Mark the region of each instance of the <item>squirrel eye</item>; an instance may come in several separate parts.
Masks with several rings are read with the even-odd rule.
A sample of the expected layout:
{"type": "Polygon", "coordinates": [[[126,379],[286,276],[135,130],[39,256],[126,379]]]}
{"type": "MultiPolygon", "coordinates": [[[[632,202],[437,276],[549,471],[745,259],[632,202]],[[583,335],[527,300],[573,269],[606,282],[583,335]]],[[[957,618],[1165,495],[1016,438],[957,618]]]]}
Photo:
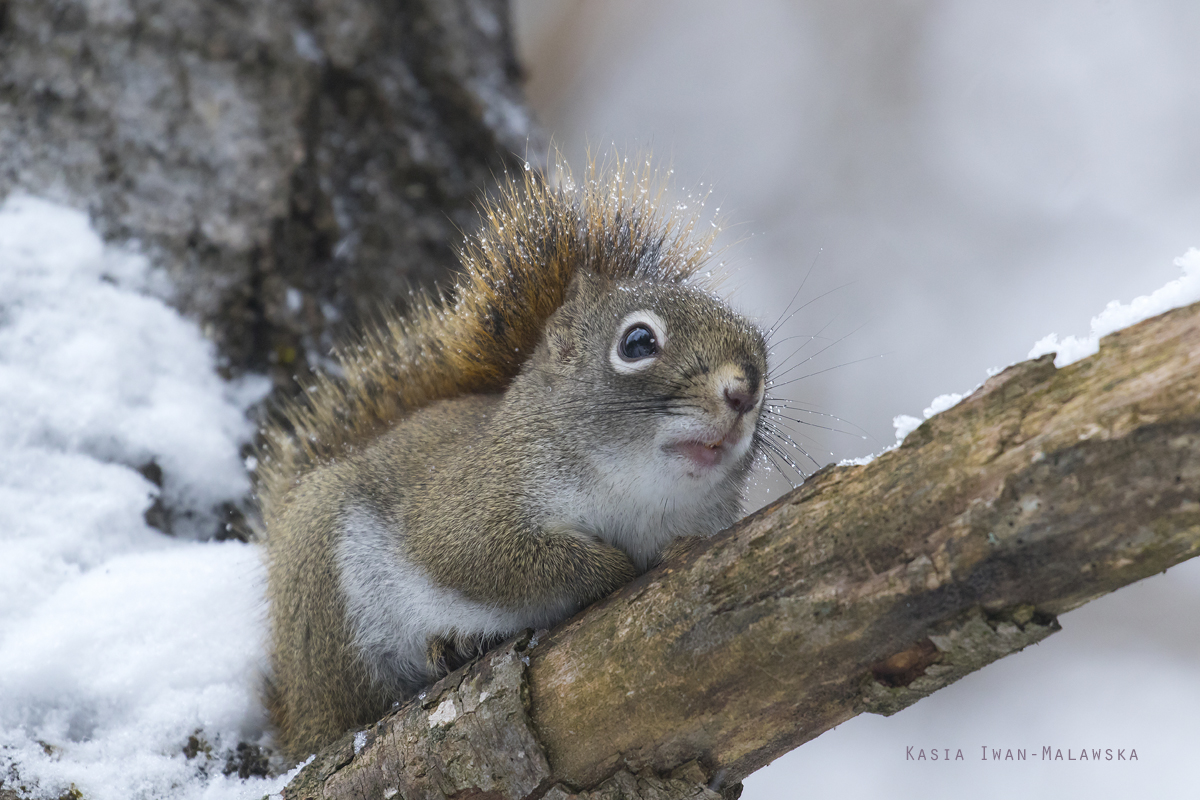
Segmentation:
{"type": "Polygon", "coordinates": [[[632,312],[625,316],[615,328],[618,333],[609,351],[609,363],[618,374],[631,374],[652,367],[657,361],[656,357],[667,347],[669,333],[663,320],[651,310],[643,308],[632,312]]]}
{"type": "Polygon", "coordinates": [[[634,361],[655,356],[659,352],[657,340],[649,327],[643,324],[637,324],[628,329],[621,339],[618,350],[621,358],[626,361],[634,361]]]}

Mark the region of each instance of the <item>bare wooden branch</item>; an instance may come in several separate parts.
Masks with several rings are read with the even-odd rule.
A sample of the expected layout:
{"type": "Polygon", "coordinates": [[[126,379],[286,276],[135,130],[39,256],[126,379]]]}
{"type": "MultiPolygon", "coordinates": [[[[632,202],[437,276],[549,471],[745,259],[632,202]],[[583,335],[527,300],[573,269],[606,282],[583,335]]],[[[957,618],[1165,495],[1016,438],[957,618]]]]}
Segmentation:
{"type": "Polygon", "coordinates": [[[954,408],[927,421],[898,448],[865,466],[826,468],[791,494],[580,614],[543,641],[521,639],[448,677],[417,700],[359,736],[357,754],[353,735],[320,756],[288,789],[287,797],[519,798],[524,797],[668,798],[736,795],[736,782],[778,756],[863,711],[891,714],[966,674],[1055,632],[1057,615],[1200,553],[1200,304],[1173,311],[1106,338],[1098,355],[1059,370],[1048,356],[1011,367],[954,408]]]}

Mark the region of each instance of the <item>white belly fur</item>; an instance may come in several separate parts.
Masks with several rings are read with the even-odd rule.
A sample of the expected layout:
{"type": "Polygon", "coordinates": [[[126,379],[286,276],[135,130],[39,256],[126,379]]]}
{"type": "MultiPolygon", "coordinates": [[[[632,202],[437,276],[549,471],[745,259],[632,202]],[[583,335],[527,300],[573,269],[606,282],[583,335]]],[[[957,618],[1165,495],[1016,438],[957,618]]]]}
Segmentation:
{"type": "Polygon", "coordinates": [[[353,509],[344,518],[336,552],[339,581],[356,644],[373,680],[383,683],[398,694],[407,694],[437,676],[431,675],[426,662],[427,641],[435,635],[449,640],[479,641],[512,635],[525,628],[547,628],[576,610],[571,600],[540,607],[514,611],[470,600],[458,591],[438,585],[405,557],[403,531],[395,530],[368,510],[353,509]]]}

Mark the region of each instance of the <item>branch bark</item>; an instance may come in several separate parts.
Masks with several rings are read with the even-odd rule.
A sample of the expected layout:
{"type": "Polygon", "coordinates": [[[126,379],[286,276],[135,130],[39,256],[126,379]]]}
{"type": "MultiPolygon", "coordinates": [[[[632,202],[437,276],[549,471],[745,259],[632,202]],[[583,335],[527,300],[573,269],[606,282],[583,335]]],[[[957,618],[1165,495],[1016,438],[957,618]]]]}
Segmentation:
{"type": "Polygon", "coordinates": [[[990,662],[1058,631],[1057,615],[1200,553],[1200,315],[1199,303],[1155,318],[1105,338],[1098,355],[1059,370],[1050,355],[1010,367],[955,407],[927,421],[896,448],[865,466],[826,467],[795,491],[675,561],[652,571],[546,636],[521,638],[443,680],[395,714],[324,752],[289,785],[286,797],[661,798],[735,796],[737,781],[785,752],[864,711],[891,714],[990,662]]]}

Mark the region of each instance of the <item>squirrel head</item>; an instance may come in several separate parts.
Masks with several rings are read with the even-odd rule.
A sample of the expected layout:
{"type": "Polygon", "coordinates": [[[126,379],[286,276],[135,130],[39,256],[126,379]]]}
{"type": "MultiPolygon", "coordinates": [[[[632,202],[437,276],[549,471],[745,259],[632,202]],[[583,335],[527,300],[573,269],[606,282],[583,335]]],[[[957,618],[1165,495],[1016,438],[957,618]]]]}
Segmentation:
{"type": "Polygon", "coordinates": [[[710,491],[721,485],[738,494],[756,455],[767,366],[767,349],[763,333],[720,300],[691,283],[671,283],[604,276],[581,270],[573,277],[563,304],[548,321],[538,346],[508,391],[522,408],[536,408],[557,442],[587,461],[606,482],[655,503],[710,491]]]}

